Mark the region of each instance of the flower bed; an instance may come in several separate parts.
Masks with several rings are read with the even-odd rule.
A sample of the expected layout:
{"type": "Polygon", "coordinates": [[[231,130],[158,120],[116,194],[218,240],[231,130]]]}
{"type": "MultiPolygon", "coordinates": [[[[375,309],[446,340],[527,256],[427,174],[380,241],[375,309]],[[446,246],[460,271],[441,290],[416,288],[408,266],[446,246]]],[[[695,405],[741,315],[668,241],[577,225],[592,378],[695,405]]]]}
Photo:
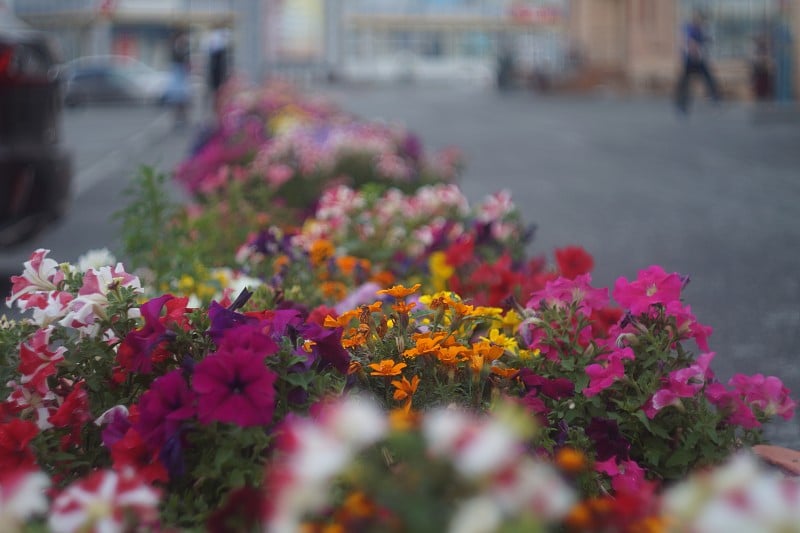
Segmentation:
{"type": "MultiPolygon", "coordinates": [[[[496,193],[472,208],[454,183],[418,184],[405,190],[386,186],[384,169],[367,171],[368,180],[338,179],[327,171],[351,156],[335,149],[325,153],[319,200],[297,209],[263,211],[254,183],[218,182],[225,193],[203,194],[199,204],[188,208],[167,203],[154,173],[141,177],[137,197],[124,213],[128,254],[139,263],[136,276],[108,256],[96,255],[77,265],[59,263],[37,249],[14,282],[7,304],[17,306],[27,318],[0,326],[0,415],[0,510],[7,530],[100,531],[203,529],[214,531],[662,531],[727,531],[743,524],[760,531],[777,531],[800,524],[797,482],[761,468],[746,450],[761,440],[761,425],[777,417],[791,419],[796,405],[778,377],[736,375],[725,384],[714,378],[709,327],[699,323],[681,297],[688,279],[653,265],[631,280],[620,278],[611,290],[591,286],[592,256],[576,246],[557,250],[553,266],[543,258],[529,259],[520,245],[531,236],[508,193],[496,193]]],[[[284,92],[248,93],[248,124],[264,134],[249,160],[225,160],[255,176],[268,174],[279,142],[306,144],[308,131],[285,123],[346,124],[350,131],[372,131],[331,109],[316,107],[284,92]]],[[[201,183],[218,171],[195,160],[188,164],[201,183]]],[[[379,167],[387,145],[367,158],[379,167]]],[[[307,180],[306,169],[289,180],[307,180]]]]}

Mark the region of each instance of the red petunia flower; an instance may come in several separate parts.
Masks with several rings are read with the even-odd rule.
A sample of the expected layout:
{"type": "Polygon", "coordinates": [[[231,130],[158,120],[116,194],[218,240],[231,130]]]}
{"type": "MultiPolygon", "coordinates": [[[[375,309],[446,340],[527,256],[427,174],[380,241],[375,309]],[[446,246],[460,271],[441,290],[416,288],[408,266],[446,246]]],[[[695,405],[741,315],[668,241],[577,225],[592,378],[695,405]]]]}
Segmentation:
{"type": "Polygon", "coordinates": [[[588,253],[585,249],[579,246],[569,246],[564,248],[556,249],[555,256],[559,272],[562,277],[570,279],[574,279],[578,276],[590,273],[594,266],[594,261],[592,255],[588,253]]]}
{"type": "Polygon", "coordinates": [[[35,462],[35,457],[29,446],[30,441],[37,436],[39,431],[36,425],[32,422],[15,419],[7,423],[0,425],[0,471],[5,472],[9,472],[16,469],[28,469],[34,466],[35,462]]]}
{"type": "Polygon", "coordinates": [[[114,470],[121,472],[128,468],[133,468],[145,482],[151,484],[156,481],[166,482],[169,477],[166,469],[158,457],[159,451],[153,451],[146,445],[141,436],[134,428],[130,428],[122,439],[114,443],[111,447],[111,455],[114,470]]]}

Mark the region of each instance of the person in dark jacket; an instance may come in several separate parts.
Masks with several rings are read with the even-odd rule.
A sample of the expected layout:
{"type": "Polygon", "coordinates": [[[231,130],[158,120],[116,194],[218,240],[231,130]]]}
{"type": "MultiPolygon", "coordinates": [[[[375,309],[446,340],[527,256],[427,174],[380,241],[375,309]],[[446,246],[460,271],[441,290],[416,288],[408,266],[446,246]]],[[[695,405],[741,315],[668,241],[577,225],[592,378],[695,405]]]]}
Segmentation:
{"type": "Polygon", "coordinates": [[[683,113],[688,113],[690,98],[690,82],[693,77],[699,75],[705,81],[710,97],[717,103],[721,97],[717,83],[710,69],[708,58],[708,47],[711,39],[707,33],[705,15],[700,11],[695,11],[691,20],[684,28],[683,55],[683,65],[682,74],[677,85],[676,96],[677,109],[683,113]]]}

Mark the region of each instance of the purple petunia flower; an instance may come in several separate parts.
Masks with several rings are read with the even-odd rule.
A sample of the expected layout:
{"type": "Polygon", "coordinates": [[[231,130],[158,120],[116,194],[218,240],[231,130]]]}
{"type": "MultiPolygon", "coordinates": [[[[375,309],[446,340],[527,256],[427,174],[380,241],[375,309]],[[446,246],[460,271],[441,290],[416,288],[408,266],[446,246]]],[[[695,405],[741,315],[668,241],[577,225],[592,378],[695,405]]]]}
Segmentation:
{"type": "Polygon", "coordinates": [[[180,370],[175,370],[155,380],[148,391],[143,394],[139,402],[139,420],[135,427],[145,441],[154,449],[160,448],[170,438],[179,431],[181,424],[195,415],[195,396],[189,387],[180,370]]]}
{"type": "Polygon", "coordinates": [[[207,424],[215,421],[235,424],[241,427],[268,425],[272,421],[275,399],[274,383],[278,377],[264,365],[264,355],[240,348],[230,351],[221,351],[208,357],[196,365],[193,377],[193,387],[199,396],[198,415],[201,422],[207,424]]]}

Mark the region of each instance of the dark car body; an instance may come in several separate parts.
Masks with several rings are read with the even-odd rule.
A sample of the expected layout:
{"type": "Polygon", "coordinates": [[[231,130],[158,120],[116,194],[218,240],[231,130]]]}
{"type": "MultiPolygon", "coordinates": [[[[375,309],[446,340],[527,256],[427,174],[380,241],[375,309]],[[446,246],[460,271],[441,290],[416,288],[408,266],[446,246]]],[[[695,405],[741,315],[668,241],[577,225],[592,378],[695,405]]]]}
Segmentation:
{"type": "Polygon", "coordinates": [[[14,18],[0,13],[0,248],[23,242],[63,215],[69,206],[72,175],[70,157],[60,143],[61,113],[61,90],[57,67],[58,59],[55,49],[44,34],[29,29],[14,18]]]}

